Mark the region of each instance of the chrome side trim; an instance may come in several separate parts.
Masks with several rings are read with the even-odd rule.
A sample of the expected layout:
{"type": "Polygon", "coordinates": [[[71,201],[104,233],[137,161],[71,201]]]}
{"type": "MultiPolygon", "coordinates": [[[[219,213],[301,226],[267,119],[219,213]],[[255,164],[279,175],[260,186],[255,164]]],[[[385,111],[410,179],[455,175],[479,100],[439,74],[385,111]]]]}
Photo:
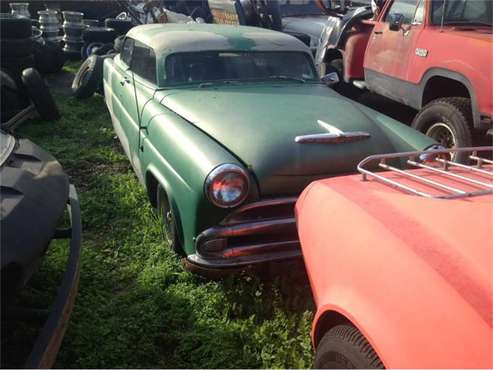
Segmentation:
{"type": "Polygon", "coordinates": [[[197,238],[197,244],[209,239],[228,237],[235,237],[263,233],[267,233],[287,231],[296,226],[296,221],[294,217],[290,218],[268,220],[238,224],[239,225],[212,227],[202,232],[197,238]]]}
{"type": "Polygon", "coordinates": [[[239,208],[231,213],[227,216],[221,221],[220,225],[228,225],[234,222],[234,220],[239,218],[243,213],[257,209],[268,207],[284,205],[285,204],[293,204],[293,208],[298,197],[286,197],[284,198],[276,198],[264,200],[247,204],[239,208]]]}
{"type": "Polygon", "coordinates": [[[351,142],[359,141],[367,139],[370,137],[370,133],[355,131],[353,132],[332,133],[314,134],[296,136],[294,142],[301,144],[313,143],[318,144],[335,144],[351,142]]]}

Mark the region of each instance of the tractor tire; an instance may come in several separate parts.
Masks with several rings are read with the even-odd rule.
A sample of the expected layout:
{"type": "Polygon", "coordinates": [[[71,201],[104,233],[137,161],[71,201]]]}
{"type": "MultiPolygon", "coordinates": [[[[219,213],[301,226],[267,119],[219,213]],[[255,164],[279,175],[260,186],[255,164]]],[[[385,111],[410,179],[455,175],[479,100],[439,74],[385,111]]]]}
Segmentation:
{"type": "MultiPolygon", "coordinates": [[[[413,128],[431,137],[441,145],[447,148],[460,147],[472,147],[472,132],[473,122],[471,104],[470,99],[462,97],[448,97],[434,100],[421,109],[415,117],[412,123],[413,128]]],[[[453,156],[453,160],[460,163],[466,163],[468,160],[468,153],[458,153],[453,156]]]]}
{"type": "Polygon", "coordinates": [[[57,106],[50,91],[44,82],[41,76],[37,70],[33,68],[27,68],[22,73],[22,81],[26,89],[28,94],[40,116],[42,118],[46,120],[56,120],[60,118],[60,114],[57,106]]]}
{"type": "Polygon", "coordinates": [[[350,325],[337,325],[329,330],[324,335],[317,347],[314,367],[318,369],[383,369],[384,366],[380,359],[367,340],[358,329],[350,325]]]}

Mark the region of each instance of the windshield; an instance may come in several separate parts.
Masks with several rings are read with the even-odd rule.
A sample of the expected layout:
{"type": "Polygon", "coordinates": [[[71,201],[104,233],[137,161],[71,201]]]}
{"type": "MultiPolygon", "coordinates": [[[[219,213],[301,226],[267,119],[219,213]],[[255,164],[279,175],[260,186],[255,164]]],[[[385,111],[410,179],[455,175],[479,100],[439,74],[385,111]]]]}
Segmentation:
{"type": "Polygon", "coordinates": [[[172,54],[166,58],[166,80],[168,84],[198,83],[216,81],[239,81],[276,79],[304,81],[309,80],[318,80],[311,58],[307,53],[299,52],[239,52],[209,51],[207,52],[192,52],[172,54]]]}
{"type": "Polygon", "coordinates": [[[436,25],[442,24],[442,16],[443,16],[443,25],[481,25],[492,26],[493,8],[493,1],[489,0],[432,0],[432,23],[436,25]]]}

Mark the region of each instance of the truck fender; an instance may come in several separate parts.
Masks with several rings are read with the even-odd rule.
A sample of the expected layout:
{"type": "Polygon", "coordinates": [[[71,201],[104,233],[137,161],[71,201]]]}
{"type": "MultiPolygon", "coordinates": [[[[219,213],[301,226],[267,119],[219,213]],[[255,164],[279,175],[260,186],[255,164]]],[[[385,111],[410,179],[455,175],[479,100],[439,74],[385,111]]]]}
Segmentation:
{"type": "Polygon", "coordinates": [[[468,91],[471,101],[473,117],[473,123],[475,128],[479,128],[480,124],[480,114],[477,103],[476,96],[475,92],[469,79],[460,73],[442,68],[432,68],[428,70],[423,76],[420,83],[420,96],[419,107],[421,108],[425,105],[424,96],[426,87],[430,79],[434,77],[441,77],[456,81],[460,83],[465,86],[468,91]]]}

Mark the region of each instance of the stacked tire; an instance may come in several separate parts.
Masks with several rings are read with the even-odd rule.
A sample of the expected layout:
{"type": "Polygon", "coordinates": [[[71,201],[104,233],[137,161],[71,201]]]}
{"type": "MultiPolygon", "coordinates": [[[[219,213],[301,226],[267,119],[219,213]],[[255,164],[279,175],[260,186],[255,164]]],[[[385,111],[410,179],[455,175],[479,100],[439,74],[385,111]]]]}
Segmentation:
{"type": "Polygon", "coordinates": [[[35,62],[33,52],[32,29],[32,24],[30,19],[13,16],[9,14],[1,13],[0,16],[0,66],[3,70],[8,72],[15,80],[20,81],[20,77],[24,69],[35,66],[35,62]]]}

